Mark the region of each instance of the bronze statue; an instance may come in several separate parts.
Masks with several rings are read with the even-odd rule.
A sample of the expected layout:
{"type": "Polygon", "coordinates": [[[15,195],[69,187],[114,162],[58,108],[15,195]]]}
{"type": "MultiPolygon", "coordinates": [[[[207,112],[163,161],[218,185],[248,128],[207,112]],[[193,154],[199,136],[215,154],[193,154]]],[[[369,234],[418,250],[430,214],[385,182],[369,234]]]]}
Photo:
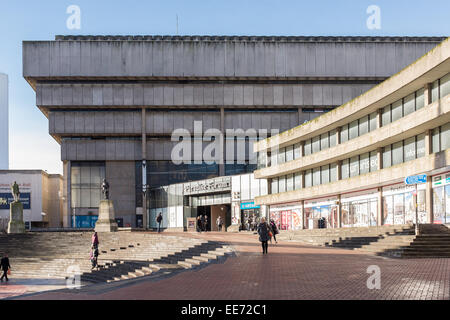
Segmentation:
{"type": "Polygon", "coordinates": [[[107,179],[103,179],[102,188],[102,192],[104,196],[105,201],[106,200],[109,200],[109,183],[105,180],[107,179]]]}
{"type": "Polygon", "coordinates": [[[14,202],[19,202],[20,196],[20,190],[18,185],[15,180],[15,182],[11,187],[11,192],[14,198],[14,202]]]}

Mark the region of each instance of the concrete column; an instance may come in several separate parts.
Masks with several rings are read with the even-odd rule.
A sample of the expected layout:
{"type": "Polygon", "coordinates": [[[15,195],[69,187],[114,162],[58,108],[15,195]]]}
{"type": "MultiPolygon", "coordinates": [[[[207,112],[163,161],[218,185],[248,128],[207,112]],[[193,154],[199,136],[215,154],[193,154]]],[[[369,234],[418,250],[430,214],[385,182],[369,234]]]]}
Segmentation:
{"type": "Polygon", "coordinates": [[[219,165],[219,176],[224,176],[225,174],[225,152],[226,148],[225,143],[226,142],[225,137],[225,133],[224,120],[225,122],[224,115],[224,109],[222,106],[220,109],[220,130],[222,134],[222,147],[223,145],[222,151],[223,155],[222,156],[223,161],[219,165]]]}
{"type": "Polygon", "coordinates": [[[425,156],[432,154],[432,130],[426,130],[425,135],[425,156]]]}
{"type": "Polygon", "coordinates": [[[304,200],[301,200],[300,202],[301,206],[302,216],[302,229],[306,229],[306,218],[304,206],[304,200]]]}
{"type": "Polygon", "coordinates": [[[303,115],[302,108],[300,107],[298,107],[298,121],[299,125],[303,124],[303,115]]]}
{"type": "Polygon", "coordinates": [[[378,170],[384,169],[383,168],[383,159],[382,148],[377,148],[377,158],[378,170]]]}
{"type": "Polygon", "coordinates": [[[432,100],[432,83],[427,83],[424,87],[424,104],[425,106],[431,104],[432,100]]]}
{"type": "Polygon", "coordinates": [[[300,144],[300,157],[303,157],[305,155],[304,150],[305,141],[301,141],[300,144]]]}
{"type": "Polygon", "coordinates": [[[342,206],[341,201],[341,197],[340,193],[337,197],[337,228],[341,228],[342,226],[342,206]]]}
{"type": "Polygon", "coordinates": [[[336,143],[337,145],[341,143],[340,135],[341,129],[341,127],[337,127],[339,128],[336,128],[336,143]]]}
{"type": "Polygon", "coordinates": [[[377,110],[377,119],[376,117],[377,123],[377,128],[381,128],[382,126],[382,110],[381,108],[377,110]]]}
{"type": "Polygon", "coordinates": [[[382,191],[382,187],[378,188],[377,207],[377,226],[381,226],[383,222],[382,220],[383,218],[383,202],[382,191]]]}
{"type": "Polygon", "coordinates": [[[427,223],[433,223],[434,220],[433,203],[432,177],[431,176],[427,176],[426,188],[425,190],[426,194],[425,199],[426,203],[427,221],[427,223]]]}
{"type": "Polygon", "coordinates": [[[71,213],[72,215],[71,206],[71,162],[69,161],[64,161],[63,166],[63,196],[65,200],[64,199],[63,210],[63,217],[62,221],[63,227],[70,227],[71,225],[71,213]]]}
{"type": "Polygon", "coordinates": [[[337,174],[337,181],[342,180],[342,173],[341,169],[342,165],[342,160],[341,160],[337,162],[337,168],[336,166],[337,174]]]}
{"type": "MultiPolygon", "coordinates": [[[[142,136],[142,160],[146,160],[146,108],[142,108],[141,118],[142,136]]],[[[146,229],[148,228],[147,206],[147,192],[143,193],[142,205],[143,217],[143,228],[146,229]]]]}

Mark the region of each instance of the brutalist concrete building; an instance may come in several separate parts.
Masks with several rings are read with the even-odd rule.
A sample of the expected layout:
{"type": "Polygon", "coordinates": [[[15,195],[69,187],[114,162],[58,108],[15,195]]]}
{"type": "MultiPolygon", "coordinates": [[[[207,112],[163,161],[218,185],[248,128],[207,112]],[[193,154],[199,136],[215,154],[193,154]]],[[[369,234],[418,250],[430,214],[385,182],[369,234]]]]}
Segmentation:
{"type": "MultiPolygon", "coordinates": [[[[64,226],[70,226],[75,217],[96,216],[100,197],[100,182],[105,176],[111,185],[110,195],[115,204],[116,215],[123,226],[148,225],[147,216],[142,214],[150,207],[149,192],[143,193],[143,184],[150,188],[177,183],[252,172],[256,167],[252,145],[253,141],[270,136],[273,129],[284,132],[356,97],[405,67],[441,42],[445,38],[427,37],[248,37],[226,36],[56,36],[54,41],[23,41],[23,76],[36,92],[36,105],[49,120],[49,134],[61,144],[61,159],[64,163],[64,226]],[[199,129],[203,134],[213,128],[223,133],[222,140],[245,142],[244,160],[233,147],[223,147],[225,162],[202,161],[201,153],[208,147],[210,141],[194,131],[199,129]],[[176,165],[172,160],[174,147],[181,141],[173,139],[172,134],[178,128],[192,136],[192,144],[200,142],[200,152],[194,147],[190,154],[183,154],[184,162],[176,165]],[[256,130],[260,137],[230,136],[225,133],[231,129],[256,130]]],[[[184,226],[191,211],[187,209],[180,224],[184,226]]]]}

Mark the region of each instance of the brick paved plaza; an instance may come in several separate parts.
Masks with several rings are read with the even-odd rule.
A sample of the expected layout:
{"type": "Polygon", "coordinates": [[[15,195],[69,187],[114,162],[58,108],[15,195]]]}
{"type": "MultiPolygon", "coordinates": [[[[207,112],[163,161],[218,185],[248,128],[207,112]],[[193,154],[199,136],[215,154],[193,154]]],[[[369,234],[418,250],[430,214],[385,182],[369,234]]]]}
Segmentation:
{"type": "MultiPolygon", "coordinates": [[[[269,245],[269,255],[262,256],[257,236],[249,233],[207,233],[200,234],[180,234],[187,237],[198,237],[228,242],[235,250],[235,255],[228,257],[225,261],[209,264],[201,268],[181,272],[167,278],[154,279],[150,276],[116,283],[94,285],[78,290],[67,289],[19,297],[26,299],[144,299],[214,300],[218,299],[233,300],[278,299],[282,300],[307,299],[449,299],[449,287],[450,259],[390,259],[366,255],[349,250],[308,246],[297,243],[282,241],[275,245],[269,245]],[[381,289],[368,289],[366,284],[369,276],[366,269],[372,265],[380,266],[381,274],[381,289]]],[[[14,289],[14,276],[9,286],[14,289]]],[[[5,285],[2,284],[0,292],[4,293],[5,285]]],[[[17,290],[17,296],[25,291],[17,290]]]]}

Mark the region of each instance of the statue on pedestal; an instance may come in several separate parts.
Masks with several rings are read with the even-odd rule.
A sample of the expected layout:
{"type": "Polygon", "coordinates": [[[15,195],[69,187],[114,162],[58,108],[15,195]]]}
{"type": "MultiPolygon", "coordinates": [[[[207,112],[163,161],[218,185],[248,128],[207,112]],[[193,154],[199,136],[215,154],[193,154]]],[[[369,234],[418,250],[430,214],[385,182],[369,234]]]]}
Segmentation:
{"type": "Polygon", "coordinates": [[[20,190],[18,185],[15,180],[15,182],[11,187],[11,192],[14,198],[14,202],[19,202],[20,196],[20,190]]]}
{"type": "Polygon", "coordinates": [[[102,188],[102,192],[104,196],[105,201],[106,200],[109,200],[109,183],[105,180],[107,179],[103,179],[102,188]]]}

